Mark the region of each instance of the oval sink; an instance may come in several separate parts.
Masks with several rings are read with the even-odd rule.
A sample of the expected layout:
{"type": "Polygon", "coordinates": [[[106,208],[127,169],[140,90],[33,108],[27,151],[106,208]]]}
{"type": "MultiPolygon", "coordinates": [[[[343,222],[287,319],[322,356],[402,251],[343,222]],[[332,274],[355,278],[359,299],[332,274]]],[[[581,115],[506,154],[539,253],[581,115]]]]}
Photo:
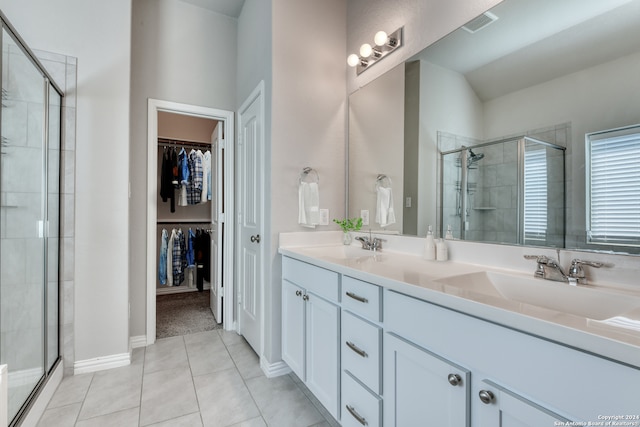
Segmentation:
{"type": "Polygon", "coordinates": [[[611,318],[640,307],[640,298],[626,293],[619,293],[592,285],[572,286],[567,283],[551,281],[537,278],[531,276],[488,271],[465,274],[439,279],[438,282],[453,286],[470,291],[503,298],[557,311],[596,320],[602,320],[611,318]]]}

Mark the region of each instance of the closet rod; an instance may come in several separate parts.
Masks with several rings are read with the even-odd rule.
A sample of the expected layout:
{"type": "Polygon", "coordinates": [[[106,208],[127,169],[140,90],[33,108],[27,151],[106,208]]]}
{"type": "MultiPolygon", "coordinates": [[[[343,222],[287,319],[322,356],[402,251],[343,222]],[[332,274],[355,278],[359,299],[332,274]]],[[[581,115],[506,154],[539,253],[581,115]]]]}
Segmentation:
{"type": "Polygon", "coordinates": [[[192,220],[173,221],[167,220],[159,220],[158,219],[157,224],[174,224],[178,225],[183,224],[207,224],[205,225],[211,224],[211,221],[205,220],[204,221],[192,220]]]}
{"type": "Polygon", "coordinates": [[[185,146],[202,148],[206,148],[211,149],[211,143],[197,141],[179,140],[164,138],[158,138],[158,146],[185,146]]]}

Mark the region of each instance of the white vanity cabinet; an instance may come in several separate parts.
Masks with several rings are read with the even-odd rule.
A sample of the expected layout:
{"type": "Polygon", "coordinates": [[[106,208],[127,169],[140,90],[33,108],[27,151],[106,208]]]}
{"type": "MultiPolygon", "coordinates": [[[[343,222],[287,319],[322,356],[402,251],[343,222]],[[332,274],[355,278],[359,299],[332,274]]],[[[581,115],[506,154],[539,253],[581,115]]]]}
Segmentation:
{"type": "Polygon", "coordinates": [[[447,427],[464,427],[469,425],[470,372],[455,364],[393,334],[386,334],[384,349],[384,394],[385,398],[384,426],[410,426],[429,425],[447,427]]]}
{"type": "Polygon", "coordinates": [[[339,366],[340,309],[338,303],[339,289],[338,274],[312,265],[285,257],[283,261],[282,308],[282,345],[283,359],[332,415],[338,419],[340,364],[339,366]]]}
{"type": "MultiPolygon", "coordinates": [[[[433,377],[445,377],[436,385],[426,387],[429,355],[450,368],[463,367],[469,372],[470,398],[467,418],[473,427],[494,427],[560,425],[560,421],[596,422],[608,414],[633,415],[640,413],[640,401],[633,385],[640,383],[640,370],[480,319],[391,291],[385,291],[384,300],[385,337],[384,354],[384,403],[385,427],[403,427],[411,423],[393,422],[411,408],[404,408],[402,396],[414,394],[418,385],[421,394],[447,389],[439,384],[446,383],[446,375],[442,373],[433,377]],[[402,375],[399,369],[403,363],[409,366],[414,365],[414,372],[424,372],[424,379],[410,378],[409,374],[402,375]],[[398,361],[398,357],[408,359],[407,353],[420,362],[398,361]],[[425,354],[420,358],[418,351],[425,354]]],[[[451,409],[443,404],[442,411],[447,412],[451,409]]]]}

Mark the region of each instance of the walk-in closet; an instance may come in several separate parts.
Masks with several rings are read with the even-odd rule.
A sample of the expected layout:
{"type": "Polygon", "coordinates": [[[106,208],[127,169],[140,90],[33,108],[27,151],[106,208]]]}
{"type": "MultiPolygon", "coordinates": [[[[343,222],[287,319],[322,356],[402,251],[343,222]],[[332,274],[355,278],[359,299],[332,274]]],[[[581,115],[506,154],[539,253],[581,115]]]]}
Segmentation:
{"type": "Polygon", "coordinates": [[[158,112],[158,153],[156,252],[158,274],[156,278],[156,339],[215,329],[219,327],[222,319],[216,320],[211,307],[212,259],[211,246],[212,200],[215,196],[216,177],[212,170],[212,142],[221,122],[212,119],[166,112],[158,112]]]}

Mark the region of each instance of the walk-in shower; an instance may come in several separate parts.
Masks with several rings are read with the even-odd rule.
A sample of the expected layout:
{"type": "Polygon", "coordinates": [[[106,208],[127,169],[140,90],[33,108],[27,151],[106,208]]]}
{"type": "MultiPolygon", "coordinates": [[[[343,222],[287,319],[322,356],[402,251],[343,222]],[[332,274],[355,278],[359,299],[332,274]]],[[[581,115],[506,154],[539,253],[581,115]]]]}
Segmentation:
{"type": "Polygon", "coordinates": [[[529,137],[523,136],[482,143],[442,152],[441,157],[441,194],[440,230],[442,234],[450,226],[455,238],[477,241],[564,247],[564,147],[529,137]]]}
{"type": "Polygon", "coordinates": [[[0,134],[2,142],[0,157],[0,364],[8,366],[8,402],[0,402],[8,407],[8,418],[11,425],[17,424],[60,359],[59,342],[59,293],[61,124],[63,95],[44,68],[2,15],[1,43],[2,47],[1,70],[2,104],[0,111],[0,134]]]}

